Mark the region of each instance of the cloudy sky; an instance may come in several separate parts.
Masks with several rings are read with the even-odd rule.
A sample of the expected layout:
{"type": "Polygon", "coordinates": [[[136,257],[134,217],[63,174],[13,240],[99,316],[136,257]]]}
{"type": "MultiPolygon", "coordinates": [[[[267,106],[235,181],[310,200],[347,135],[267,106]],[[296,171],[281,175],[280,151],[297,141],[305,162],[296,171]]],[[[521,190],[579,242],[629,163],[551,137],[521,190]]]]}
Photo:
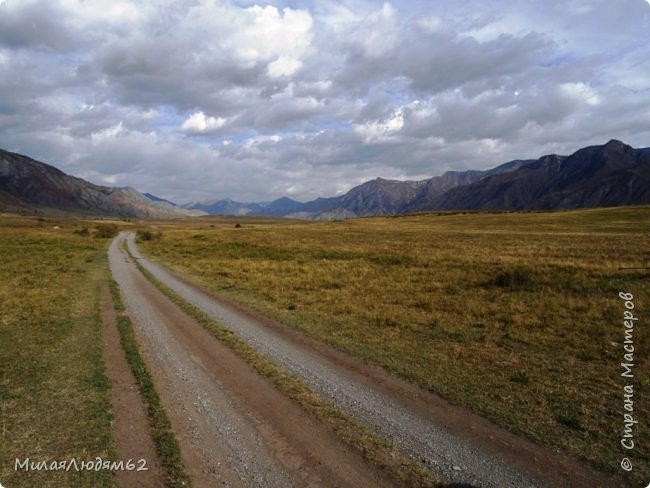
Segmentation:
{"type": "Polygon", "coordinates": [[[451,169],[487,168],[512,159],[536,157],[549,153],[568,154],[581,147],[618,138],[636,147],[650,146],[650,6],[647,0],[448,0],[380,1],[280,0],[259,1],[193,0],[0,0],[0,148],[22,153],[99,184],[133,187],[181,202],[229,197],[241,201],[261,201],[287,195],[299,200],[335,195],[376,176],[397,179],[423,179],[451,169]]]}

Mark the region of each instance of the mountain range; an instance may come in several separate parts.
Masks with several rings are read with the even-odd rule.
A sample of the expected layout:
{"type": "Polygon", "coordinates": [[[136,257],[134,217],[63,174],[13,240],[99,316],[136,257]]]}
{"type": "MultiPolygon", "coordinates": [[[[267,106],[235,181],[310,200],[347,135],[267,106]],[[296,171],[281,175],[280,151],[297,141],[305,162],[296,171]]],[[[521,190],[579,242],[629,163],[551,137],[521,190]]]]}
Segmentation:
{"type": "Polygon", "coordinates": [[[511,161],[487,170],[449,171],[441,175],[418,181],[400,181],[377,178],[353,188],[344,195],[301,202],[285,197],[269,202],[242,203],[228,199],[186,204],[181,206],[148,193],[140,193],[132,188],[115,188],[99,186],[66,174],[51,166],[21,155],[0,150],[0,210],[37,211],[57,210],[87,215],[114,215],[122,217],[149,217],[164,218],[206,214],[219,215],[262,215],[324,220],[445,210],[546,210],[642,204],[650,204],[650,148],[635,149],[617,140],[611,140],[603,145],[585,147],[568,156],[548,155],[535,159],[511,161]]]}
{"type": "Polygon", "coordinates": [[[641,204],[650,203],[650,148],[635,149],[617,140],[611,140],[603,145],[585,147],[568,156],[546,155],[538,159],[514,160],[488,170],[448,171],[442,175],[419,181],[398,181],[379,178],[363,183],[339,197],[323,198],[303,203],[285,197],[269,203],[243,203],[227,200],[188,204],[185,208],[198,209],[214,215],[267,215],[313,219],[331,219],[445,210],[545,210],[641,204]]]}

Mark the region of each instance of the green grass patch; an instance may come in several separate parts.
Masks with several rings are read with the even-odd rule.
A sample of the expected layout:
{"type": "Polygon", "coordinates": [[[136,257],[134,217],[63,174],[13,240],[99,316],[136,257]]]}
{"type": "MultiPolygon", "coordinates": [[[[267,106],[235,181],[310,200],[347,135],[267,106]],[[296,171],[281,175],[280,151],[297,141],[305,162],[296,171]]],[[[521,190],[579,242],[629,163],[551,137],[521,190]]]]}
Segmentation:
{"type": "Polygon", "coordinates": [[[140,354],[130,318],[124,313],[125,309],[120,296],[119,285],[112,279],[110,285],[111,294],[115,308],[119,313],[117,317],[117,324],[122,345],[127,359],[146,404],[152,429],[152,436],[165,471],[166,485],[171,488],[191,487],[191,481],[181,458],[179,445],[167,416],[154,386],[152,378],[140,354]]]}

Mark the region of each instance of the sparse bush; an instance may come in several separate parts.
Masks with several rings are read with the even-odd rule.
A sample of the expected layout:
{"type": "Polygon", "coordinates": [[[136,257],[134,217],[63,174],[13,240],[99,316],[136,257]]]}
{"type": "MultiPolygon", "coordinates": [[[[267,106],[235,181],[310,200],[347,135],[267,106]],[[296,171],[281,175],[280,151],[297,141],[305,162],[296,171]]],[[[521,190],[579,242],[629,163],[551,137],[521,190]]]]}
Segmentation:
{"type": "Polygon", "coordinates": [[[76,234],[82,236],[89,236],[90,234],[89,229],[86,227],[81,228],[83,229],[78,229],[73,232],[76,234]]]}
{"type": "Polygon", "coordinates": [[[162,234],[160,231],[155,233],[148,230],[139,230],[137,231],[136,232],[136,238],[140,241],[147,241],[158,240],[162,238],[162,234]]]}
{"type": "Polygon", "coordinates": [[[427,312],[431,312],[433,309],[432,302],[430,298],[428,297],[420,297],[415,300],[413,306],[423,311],[427,312]]]}
{"type": "Polygon", "coordinates": [[[519,266],[505,270],[497,274],[492,280],[491,284],[501,288],[505,288],[513,290],[529,289],[534,288],[536,284],[535,273],[529,268],[521,266],[519,266]]]}
{"type": "Polygon", "coordinates": [[[111,224],[99,224],[94,234],[94,237],[99,238],[113,238],[118,234],[119,230],[118,226],[115,224],[109,223],[111,224]]]}
{"type": "Polygon", "coordinates": [[[411,256],[407,254],[403,253],[385,253],[381,254],[376,254],[368,256],[368,260],[373,263],[378,265],[385,266],[403,266],[412,265],[415,263],[415,259],[411,256]]]}
{"type": "Polygon", "coordinates": [[[511,375],[510,380],[512,382],[523,384],[529,384],[530,382],[530,378],[527,372],[525,371],[517,371],[511,375]]]}
{"type": "Polygon", "coordinates": [[[560,414],[556,415],[556,420],[561,424],[574,430],[581,431],[585,429],[578,415],[574,412],[568,412],[565,414],[560,414]]]}
{"type": "Polygon", "coordinates": [[[342,285],[340,283],[332,281],[328,281],[322,284],[322,289],[338,290],[342,289],[342,285]]]}
{"type": "Polygon", "coordinates": [[[136,234],[137,239],[145,241],[149,241],[153,239],[153,234],[151,231],[145,230],[144,231],[138,230],[136,234]]]}
{"type": "Polygon", "coordinates": [[[444,290],[447,294],[452,295],[456,295],[460,294],[462,290],[457,286],[453,285],[448,285],[444,287],[444,290]]]}
{"type": "Polygon", "coordinates": [[[399,323],[392,318],[384,315],[379,315],[374,318],[375,327],[384,328],[399,328],[399,323]]]}

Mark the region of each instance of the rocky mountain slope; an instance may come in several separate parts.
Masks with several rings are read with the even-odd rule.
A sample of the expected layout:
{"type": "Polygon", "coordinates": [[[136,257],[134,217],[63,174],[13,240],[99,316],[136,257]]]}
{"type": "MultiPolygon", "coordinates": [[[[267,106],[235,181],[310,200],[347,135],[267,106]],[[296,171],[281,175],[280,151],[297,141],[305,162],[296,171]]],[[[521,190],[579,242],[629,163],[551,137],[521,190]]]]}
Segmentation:
{"type": "Polygon", "coordinates": [[[0,210],[26,212],[49,212],[56,211],[84,215],[103,216],[168,218],[195,215],[200,211],[184,209],[167,202],[150,198],[132,188],[114,188],[96,185],[79,178],[68,175],[54,167],[22,155],[0,150],[0,210]]]}
{"type": "Polygon", "coordinates": [[[613,206],[650,203],[650,152],[646,149],[635,149],[617,140],[612,140],[605,145],[586,147],[569,156],[548,155],[509,173],[488,176],[472,184],[455,187],[422,206],[413,206],[413,210],[483,209],[496,210],[545,210],[613,206]]]}

